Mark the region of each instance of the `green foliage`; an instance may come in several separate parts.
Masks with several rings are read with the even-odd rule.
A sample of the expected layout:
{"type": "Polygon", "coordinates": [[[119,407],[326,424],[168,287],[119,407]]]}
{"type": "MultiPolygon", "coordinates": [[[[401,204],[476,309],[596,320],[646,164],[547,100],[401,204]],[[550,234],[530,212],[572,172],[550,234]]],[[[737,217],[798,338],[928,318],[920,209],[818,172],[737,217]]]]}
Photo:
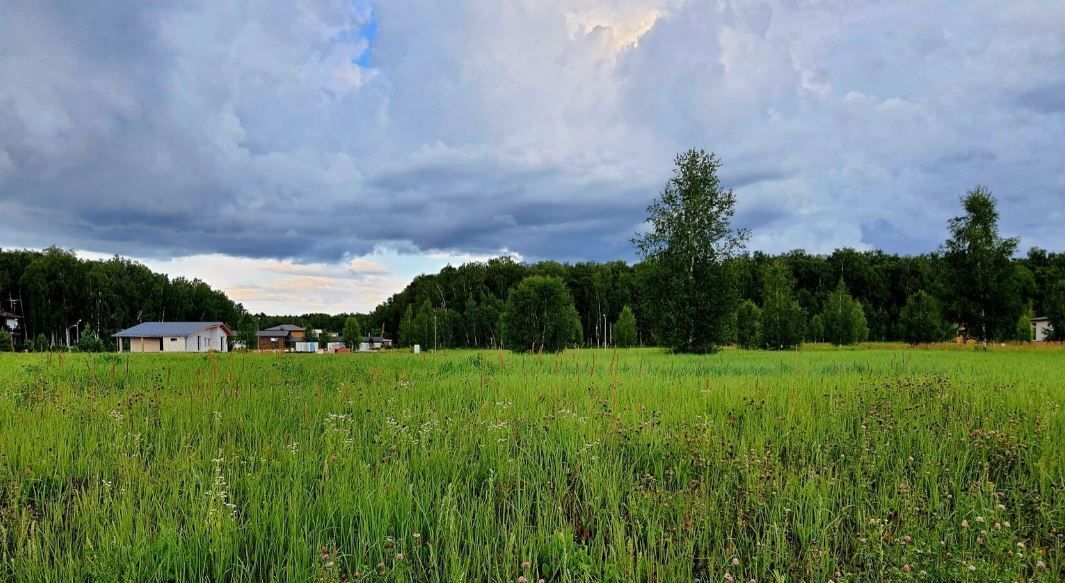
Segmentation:
{"type": "Polygon", "coordinates": [[[579,342],[579,317],[573,304],[573,300],[563,281],[557,277],[531,276],[524,280],[510,292],[502,318],[503,335],[507,347],[518,352],[533,351],[558,352],[579,342]]]}
{"type": "Polygon", "coordinates": [[[318,338],[314,328],[308,325],[304,329],[304,334],[303,341],[308,342],[317,342],[318,338]]]}
{"type": "Polygon", "coordinates": [[[222,321],[235,328],[244,312],[239,305],[201,281],[170,277],[153,272],[144,265],[117,257],[106,260],[81,260],[71,251],[52,247],[42,251],[0,250],[0,295],[9,310],[8,298],[21,300],[16,311],[25,317],[20,327],[30,339],[42,334],[50,338],[64,338],[66,327],[79,320],[93,322],[101,338],[109,339],[114,332],[147,321],[222,321]]]}
{"type": "Polygon", "coordinates": [[[1049,334],[1044,338],[1045,340],[1062,342],[1065,341],[1065,279],[1063,279],[1051,285],[1046,295],[1046,309],[1045,316],[1048,318],[1050,326],[1049,334]]]}
{"type": "Polygon", "coordinates": [[[79,352],[94,353],[105,352],[106,348],[105,344],[94,330],[87,324],[81,334],[76,347],[79,352]]]}
{"type": "Polygon", "coordinates": [[[965,337],[986,341],[1011,338],[1014,334],[1016,323],[1024,307],[1020,274],[1011,259],[1019,243],[1017,238],[1003,238],[999,235],[996,202],[991,192],[982,187],[975,187],[962,200],[965,214],[950,220],[948,225],[951,235],[945,246],[946,275],[951,299],[950,312],[963,329],[965,337]]]}
{"type": "Polygon", "coordinates": [[[825,329],[823,317],[819,314],[817,314],[810,319],[807,329],[807,333],[806,337],[813,342],[825,342],[825,329]]]}
{"type": "Polygon", "coordinates": [[[947,338],[950,332],[942,318],[939,303],[934,297],[924,291],[920,290],[908,298],[900,316],[900,325],[903,331],[904,339],[911,344],[917,344],[938,342],[947,338]]]}
{"type": "Polygon", "coordinates": [[[415,338],[413,308],[411,305],[407,305],[398,327],[399,333],[399,341],[402,346],[412,346],[417,342],[415,338]]]}
{"type": "Polygon", "coordinates": [[[37,335],[34,345],[34,352],[46,352],[50,350],[50,346],[49,342],[46,336],[42,333],[37,335]]]}
{"type": "Polygon", "coordinates": [[[11,335],[5,330],[0,330],[0,352],[14,352],[14,346],[11,335]]]}
{"type": "Polygon", "coordinates": [[[353,350],[358,349],[362,337],[362,333],[358,317],[351,316],[345,319],[342,333],[343,339],[348,348],[353,350]]]}
{"type": "Polygon", "coordinates": [[[427,298],[422,304],[414,318],[412,327],[413,333],[413,340],[412,344],[420,344],[423,349],[435,348],[434,343],[434,310],[431,302],[427,298]]]}
{"type": "Polygon", "coordinates": [[[799,303],[793,299],[794,281],[785,263],[778,260],[770,264],[765,270],[763,278],[763,304],[761,312],[761,341],[763,346],[769,349],[783,349],[796,347],[802,342],[805,325],[805,318],[799,303]]]}
{"type": "Polygon", "coordinates": [[[821,314],[826,340],[836,345],[850,345],[865,341],[868,337],[868,327],[865,314],[862,305],[851,297],[844,282],[840,278],[836,290],[826,298],[824,310],[821,314]]]}
{"type": "Polygon", "coordinates": [[[735,275],[728,262],[742,251],[748,233],[731,229],[731,220],[735,211],[735,195],[722,187],[718,175],[721,162],[712,154],[693,149],[677,156],[675,172],[658,199],[647,207],[650,230],[635,237],[633,242],[639,254],[647,260],[653,272],[653,283],[642,291],[657,308],[652,313],[654,334],[659,342],[677,352],[703,353],[716,351],[727,340],[729,324],[737,301],[735,275]]]}
{"type": "Polygon", "coordinates": [[[245,317],[240,320],[240,325],[237,336],[238,340],[244,343],[245,348],[250,350],[258,348],[257,325],[255,319],[251,317],[245,317]]]}
{"type": "Polygon", "coordinates": [[[329,331],[323,330],[318,339],[320,349],[321,348],[326,348],[329,343],[333,341],[332,335],[329,331]]]}
{"type": "Polygon", "coordinates": [[[762,313],[759,307],[751,300],[744,300],[739,305],[736,312],[736,321],[735,330],[736,342],[741,348],[750,349],[758,348],[762,345],[761,332],[762,313]]]}
{"type": "Polygon", "coordinates": [[[1035,316],[1033,307],[1028,305],[1017,320],[1013,339],[1020,342],[1030,342],[1034,340],[1032,325],[1032,320],[1035,316]]]}
{"type": "Polygon", "coordinates": [[[614,326],[614,342],[617,347],[626,348],[636,346],[637,340],[637,328],[636,319],[630,307],[626,304],[623,308],[614,326]]]}

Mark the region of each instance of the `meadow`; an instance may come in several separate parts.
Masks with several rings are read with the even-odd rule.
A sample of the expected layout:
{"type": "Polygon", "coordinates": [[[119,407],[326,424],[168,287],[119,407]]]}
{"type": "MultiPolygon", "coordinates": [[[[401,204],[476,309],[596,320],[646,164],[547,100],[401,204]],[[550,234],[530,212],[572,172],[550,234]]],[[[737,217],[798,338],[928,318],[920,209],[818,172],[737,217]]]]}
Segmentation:
{"type": "Polygon", "coordinates": [[[713,356],[674,356],[655,350],[571,350],[556,356],[485,351],[449,351],[433,354],[265,355],[261,354],[159,355],[0,354],[0,580],[7,581],[971,581],[1065,580],[1065,350],[1009,348],[932,350],[868,345],[854,350],[814,347],[794,352],[727,351],[713,356]]]}

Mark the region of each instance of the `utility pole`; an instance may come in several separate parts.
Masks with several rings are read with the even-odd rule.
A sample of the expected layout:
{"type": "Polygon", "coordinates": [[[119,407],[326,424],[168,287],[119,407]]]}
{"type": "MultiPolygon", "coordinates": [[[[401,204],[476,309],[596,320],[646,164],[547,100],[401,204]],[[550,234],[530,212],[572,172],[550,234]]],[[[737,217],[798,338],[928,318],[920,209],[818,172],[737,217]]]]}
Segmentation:
{"type": "Polygon", "coordinates": [[[437,330],[437,316],[438,315],[434,314],[434,351],[438,351],[437,330]]]}

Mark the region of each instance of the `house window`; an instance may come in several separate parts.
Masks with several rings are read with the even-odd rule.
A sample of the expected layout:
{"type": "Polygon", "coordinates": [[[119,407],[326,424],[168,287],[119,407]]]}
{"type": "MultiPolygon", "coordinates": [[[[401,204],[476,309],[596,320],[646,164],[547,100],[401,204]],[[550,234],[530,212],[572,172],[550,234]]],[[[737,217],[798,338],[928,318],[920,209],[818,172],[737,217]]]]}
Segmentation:
{"type": "Polygon", "coordinates": [[[179,339],[175,338],[170,338],[170,339],[171,342],[175,342],[179,339]]]}

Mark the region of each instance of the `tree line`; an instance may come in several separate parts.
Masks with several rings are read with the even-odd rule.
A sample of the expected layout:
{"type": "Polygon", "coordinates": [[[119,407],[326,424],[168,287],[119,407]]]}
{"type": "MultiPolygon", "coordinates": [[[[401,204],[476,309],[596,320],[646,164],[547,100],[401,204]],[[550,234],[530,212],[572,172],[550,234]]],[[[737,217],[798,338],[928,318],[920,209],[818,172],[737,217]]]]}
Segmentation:
{"type": "Polygon", "coordinates": [[[145,321],[221,321],[234,328],[245,314],[242,306],[198,279],[173,278],[153,272],[142,264],[118,256],[105,260],[88,260],[79,258],[71,251],[52,247],[42,251],[22,250],[0,250],[0,308],[22,317],[21,329],[22,348],[44,350],[54,347],[80,344],[86,350],[113,349],[111,334],[145,321]]]}
{"type": "Polygon", "coordinates": [[[938,250],[911,256],[843,248],[825,256],[797,250],[775,255],[744,249],[748,233],[731,227],[736,198],[717,178],[722,163],[712,154],[695,149],[677,156],[674,175],[648,210],[647,230],[632,239],[641,261],[519,263],[507,256],[443,268],[438,273],[421,275],[368,314],[253,315],[202,281],[166,277],[128,259],[82,260],[69,251],[53,248],[42,251],[0,250],[0,302],[5,310],[24,315],[25,340],[35,349],[67,344],[67,333],[102,337],[144,321],[225,321],[249,347],[255,344],[255,331],[279,324],[294,324],[338,334],[350,342],[364,333],[392,338],[402,346],[546,349],[574,346],[660,345],[687,352],[709,352],[726,343],[777,350],[810,341],[846,344],[867,340],[933,342],[959,335],[983,341],[1031,340],[1031,316],[1048,316],[1053,340],[1065,340],[1065,254],[1033,248],[1024,256],[1016,256],[1020,241],[1000,236],[995,198],[988,190],[978,187],[962,196],[961,214],[948,222],[949,237],[938,250]]]}
{"type": "MultiPolygon", "coordinates": [[[[541,278],[555,278],[568,290],[575,316],[560,318],[559,329],[569,330],[567,344],[590,346],[639,344],[668,346],[683,351],[706,352],[726,343],[782,349],[807,341],[847,344],[866,340],[924,342],[942,341],[957,334],[982,341],[1030,340],[1032,315],[1049,316],[1053,331],[1050,339],[1065,340],[1065,254],[1033,248],[1023,257],[1015,256],[1019,240],[999,236],[994,196],[979,187],[962,197],[962,214],[949,222],[950,237],[939,250],[911,256],[844,248],[823,256],[798,250],[776,255],[744,251],[746,233],[730,228],[735,196],[718,181],[719,161],[711,154],[693,150],[678,156],[675,175],[648,211],[650,230],[632,240],[642,260],[631,265],[621,261],[564,264],[553,261],[522,264],[505,257],[443,268],[439,273],[417,276],[407,287],[361,318],[364,328],[394,331],[401,345],[519,348],[507,342],[505,326],[508,299],[523,281],[534,277],[541,296],[552,296],[541,278]]],[[[533,310],[527,289],[516,299],[533,310]]]]}

